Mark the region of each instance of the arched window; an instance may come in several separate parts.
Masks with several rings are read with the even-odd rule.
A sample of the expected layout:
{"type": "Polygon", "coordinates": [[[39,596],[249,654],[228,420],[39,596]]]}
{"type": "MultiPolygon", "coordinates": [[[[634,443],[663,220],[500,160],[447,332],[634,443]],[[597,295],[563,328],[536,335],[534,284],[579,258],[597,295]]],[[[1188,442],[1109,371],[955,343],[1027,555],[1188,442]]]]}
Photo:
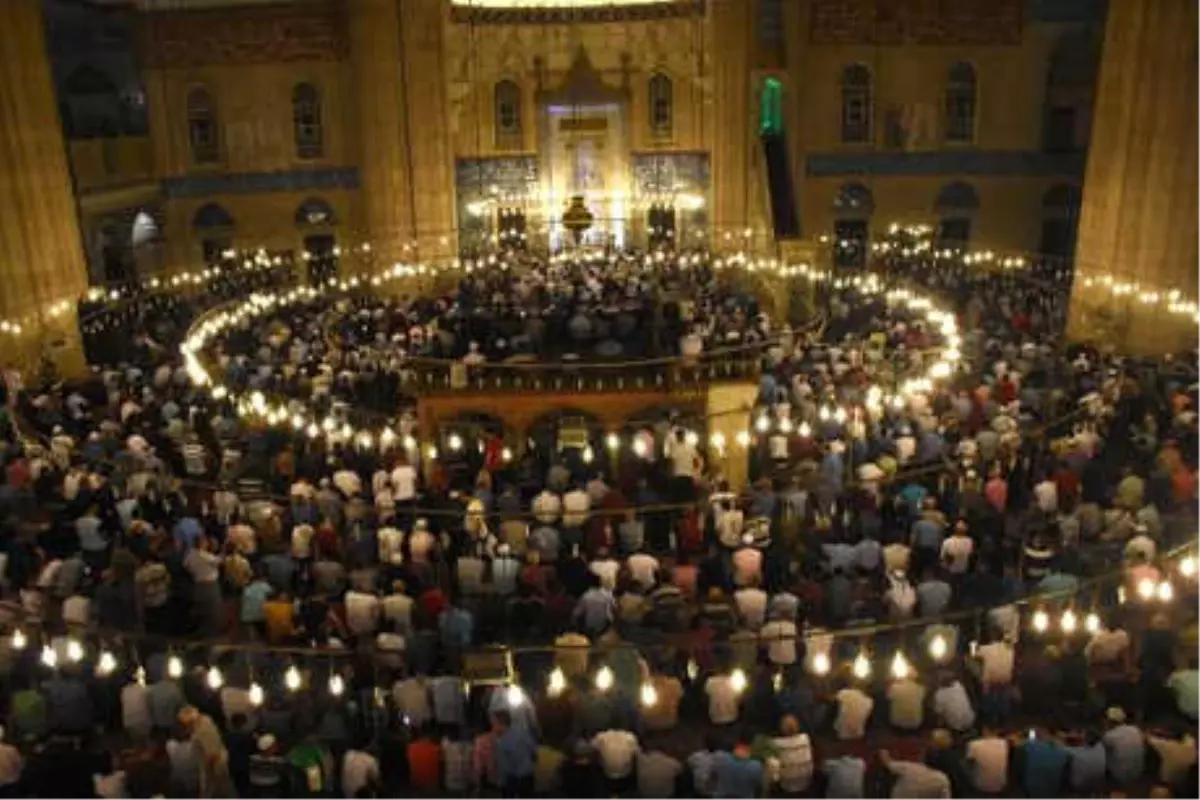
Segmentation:
{"type": "Polygon", "coordinates": [[[332,225],[337,222],[332,208],[323,199],[311,197],[304,201],[298,206],[294,216],[295,224],[299,226],[313,226],[332,225]]]}
{"type": "Polygon", "coordinates": [[[975,189],[969,184],[961,182],[947,184],[939,193],[935,201],[935,212],[939,217],[937,240],[943,247],[965,247],[970,240],[973,219],[980,206],[978,195],[975,189]]]}
{"type": "Polygon", "coordinates": [[[212,163],[217,161],[219,152],[218,125],[216,110],[211,94],[204,87],[198,87],[191,90],[187,97],[187,113],[189,142],[193,160],[197,163],[212,163]]]}
{"type": "Polygon", "coordinates": [[[944,122],[945,138],[947,142],[969,143],[974,141],[977,103],[977,85],[975,69],[971,64],[960,62],[953,65],[949,72],[945,95],[944,122]]]}
{"type": "Polygon", "coordinates": [[[671,80],[666,74],[656,73],[650,79],[648,88],[649,104],[649,116],[651,132],[655,137],[668,137],[672,134],[673,114],[673,85],[671,80]]]}
{"type": "Polygon", "coordinates": [[[871,72],[864,65],[854,64],[843,69],[841,82],[842,102],[841,127],[841,138],[844,143],[862,143],[869,142],[871,138],[871,72]]]}
{"type": "Polygon", "coordinates": [[[319,93],[313,85],[307,82],[295,85],[292,96],[294,138],[297,156],[304,159],[317,158],[323,154],[323,134],[319,93]]]}
{"type": "Polygon", "coordinates": [[[868,186],[855,182],[842,185],[834,198],[833,209],[835,218],[834,225],[834,261],[837,266],[856,267],[865,265],[870,236],[869,222],[874,210],[873,196],[868,186]]]}
{"type": "Polygon", "coordinates": [[[519,141],[514,143],[513,139],[521,135],[521,105],[520,88],[514,81],[504,80],[496,84],[494,93],[495,107],[495,127],[498,147],[509,145],[519,145],[519,141]]]}
{"type": "Polygon", "coordinates": [[[1044,107],[1043,148],[1045,152],[1070,152],[1082,149],[1086,143],[1101,46],[1100,37],[1093,32],[1080,30],[1063,34],[1056,43],[1047,66],[1044,107]]]}

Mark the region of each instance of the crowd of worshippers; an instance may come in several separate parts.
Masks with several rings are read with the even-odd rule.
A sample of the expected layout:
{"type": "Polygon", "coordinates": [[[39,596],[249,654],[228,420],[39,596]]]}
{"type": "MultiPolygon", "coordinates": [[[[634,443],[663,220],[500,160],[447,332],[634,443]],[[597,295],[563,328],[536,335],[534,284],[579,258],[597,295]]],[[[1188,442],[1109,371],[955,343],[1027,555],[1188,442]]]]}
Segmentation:
{"type": "MultiPolygon", "coordinates": [[[[197,673],[172,679],[145,639],[145,687],[131,662],[99,693],[87,667],[38,671],[36,647],[9,655],[8,739],[20,748],[58,734],[87,735],[96,725],[123,728],[141,748],[113,768],[96,744],[53,737],[43,750],[0,749],[0,785],[45,796],[96,792],[193,795],[421,791],[530,793],[749,796],[761,791],[940,796],[1017,788],[1034,796],[1160,782],[1178,789],[1195,759],[1195,741],[1129,725],[1196,719],[1196,664],[1179,661],[1179,626],[1134,604],[1108,617],[1097,632],[1049,649],[1020,631],[1012,601],[1029,591],[1066,589],[1126,556],[1129,587],[1161,574],[1159,560],[1195,497],[1196,399],[1188,379],[1158,365],[1114,359],[1083,348],[1055,353],[991,323],[964,333],[964,373],[948,387],[835,430],[819,409],[853,404],[885,371],[905,372],[887,353],[924,348],[924,333],[878,305],[835,294],[831,301],[830,345],[801,340],[766,354],[758,414],[769,422],[749,456],[755,480],[740,496],[728,493],[719,465],[671,424],[638,432],[642,445],[601,469],[571,453],[558,463],[505,462],[490,442],[482,470],[454,480],[439,465],[244,423],[229,406],[196,393],[163,344],[153,341],[137,362],[98,370],[91,381],[23,392],[6,403],[2,485],[5,595],[66,647],[64,632],[97,625],[110,633],[215,637],[358,652],[344,700],[307,705],[277,689],[260,709],[248,701],[249,675],[230,667],[227,686],[215,694],[197,673]],[[855,653],[817,633],[864,621],[925,619],[920,649],[940,637],[949,657],[907,681],[888,682],[884,657],[873,681],[814,680],[806,668],[818,646],[832,646],[835,667],[855,653]],[[465,692],[459,669],[472,649],[492,643],[551,644],[568,686],[555,697],[531,686],[524,704],[480,686],[465,692]],[[980,644],[942,614],[965,609],[989,610],[980,644]],[[898,733],[888,755],[852,747],[869,731],[898,733]],[[1010,741],[999,735],[1031,715],[1055,728],[1010,741]],[[706,719],[711,741],[680,735],[679,717],[706,719]],[[1047,410],[1079,407],[1071,422],[1046,431],[1047,410]],[[616,673],[610,692],[590,683],[600,663],[616,673]],[[927,749],[902,732],[937,726],[927,749]],[[1052,721],[1044,697],[1062,697],[1064,713],[1052,721]],[[18,434],[17,421],[45,438],[38,446],[18,434]],[[736,664],[751,677],[740,693],[730,669],[736,664]],[[656,701],[644,706],[638,687],[649,681],[656,701]]],[[[520,671],[523,678],[547,673],[549,661],[520,671]]]]}

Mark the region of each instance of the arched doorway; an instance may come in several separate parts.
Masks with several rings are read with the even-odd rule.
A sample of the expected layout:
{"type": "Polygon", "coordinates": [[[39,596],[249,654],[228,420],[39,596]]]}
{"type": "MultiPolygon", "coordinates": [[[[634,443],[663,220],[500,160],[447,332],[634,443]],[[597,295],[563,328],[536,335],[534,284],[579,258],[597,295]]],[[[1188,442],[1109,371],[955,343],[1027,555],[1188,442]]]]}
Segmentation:
{"type": "Polygon", "coordinates": [[[204,264],[217,264],[224,258],[223,253],[232,248],[233,236],[235,222],[231,215],[221,206],[215,203],[209,203],[200,207],[193,216],[193,228],[197,237],[200,241],[204,264]]]}
{"type": "Polygon", "coordinates": [[[833,199],[834,225],[834,265],[841,267],[860,267],[865,265],[870,239],[870,220],[874,210],[873,196],[869,188],[861,183],[853,182],[842,185],[833,199]]]}
{"type": "Polygon", "coordinates": [[[322,284],[337,276],[338,272],[339,251],[334,230],[337,221],[331,206],[320,198],[313,197],[305,200],[297,207],[294,217],[295,224],[303,233],[304,259],[307,265],[308,281],[313,284],[322,284]]]}
{"type": "Polygon", "coordinates": [[[1082,198],[1080,187],[1068,184],[1059,184],[1048,189],[1044,194],[1042,200],[1042,228],[1039,246],[1039,252],[1057,265],[1064,265],[1073,259],[1082,198]]]}
{"type": "Polygon", "coordinates": [[[503,465],[511,460],[513,451],[510,442],[506,441],[506,431],[503,421],[499,418],[483,412],[463,412],[438,423],[437,437],[438,461],[451,487],[465,491],[472,491],[477,474],[486,466],[495,468],[497,460],[503,465]]]}

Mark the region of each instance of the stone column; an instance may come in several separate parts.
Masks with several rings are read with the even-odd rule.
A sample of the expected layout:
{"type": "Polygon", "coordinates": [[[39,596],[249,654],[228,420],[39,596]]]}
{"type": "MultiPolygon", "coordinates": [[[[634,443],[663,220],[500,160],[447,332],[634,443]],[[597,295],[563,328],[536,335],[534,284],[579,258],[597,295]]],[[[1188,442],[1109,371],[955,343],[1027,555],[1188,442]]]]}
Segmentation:
{"type": "Polygon", "coordinates": [[[1141,302],[1139,293],[1180,292],[1183,300],[1197,299],[1197,8],[1195,0],[1110,0],[1083,198],[1068,333],[1075,340],[1090,340],[1135,353],[1159,353],[1195,343],[1196,327],[1191,316],[1168,313],[1163,305],[1141,302]],[[1138,290],[1115,297],[1100,277],[1108,273],[1117,283],[1138,284],[1138,290]]]}
{"type": "Polygon", "coordinates": [[[402,77],[399,0],[350,0],[350,30],[354,85],[357,95],[359,138],[359,169],[361,180],[364,223],[380,262],[386,265],[413,256],[402,247],[412,241],[414,232],[412,227],[413,213],[409,183],[412,179],[404,117],[406,102],[402,77]]]}
{"type": "Polygon", "coordinates": [[[413,192],[419,200],[415,205],[415,236],[422,260],[448,257],[458,251],[453,231],[454,225],[454,185],[450,148],[449,121],[447,103],[443,14],[450,10],[443,0],[402,0],[400,7],[404,88],[407,96],[415,100],[410,109],[420,108],[419,113],[410,113],[406,118],[413,192]]]}
{"type": "Polygon", "coordinates": [[[725,242],[724,233],[739,233],[748,223],[748,192],[750,148],[756,144],[751,139],[750,86],[750,63],[754,2],[715,2],[709,4],[712,50],[709,69],[713,80],[712,119],[713,242],[718,248],[735,249],[740,241],[725,242]]]}
{"type": "Polygon", "coordinates": [[[47,53],[40,0],[6,0],[0,4],[0,319],[20,322],[20,334],[0,333],[0,364],[20,366],[29,374],[45,351],[65,375],[80,372],[84,363],[75,314],[75,302],[87,287],[87,273],[58,109],[47,53]]]}

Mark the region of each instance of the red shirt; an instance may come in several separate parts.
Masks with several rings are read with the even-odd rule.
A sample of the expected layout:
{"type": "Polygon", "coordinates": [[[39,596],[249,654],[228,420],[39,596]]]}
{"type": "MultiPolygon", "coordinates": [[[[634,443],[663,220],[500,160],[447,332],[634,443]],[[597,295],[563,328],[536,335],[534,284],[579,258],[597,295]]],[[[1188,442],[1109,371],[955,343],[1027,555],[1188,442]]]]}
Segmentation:
{"type": "Polygon", "coordinates": [[[421,793],[433,793],[439,791],[440,784],[441,746],[435,741],[430,739],[418,739],[408,745],[407,752],[411,785],[421,793]]]}
{"type": "Polygon", "coordinates": [[[440,589],[435,588],[424,591],[419,597],[419,602],[424,612],[432,619],[436,620],[439,616],[449,605],[445,595],[440,589]]]}

